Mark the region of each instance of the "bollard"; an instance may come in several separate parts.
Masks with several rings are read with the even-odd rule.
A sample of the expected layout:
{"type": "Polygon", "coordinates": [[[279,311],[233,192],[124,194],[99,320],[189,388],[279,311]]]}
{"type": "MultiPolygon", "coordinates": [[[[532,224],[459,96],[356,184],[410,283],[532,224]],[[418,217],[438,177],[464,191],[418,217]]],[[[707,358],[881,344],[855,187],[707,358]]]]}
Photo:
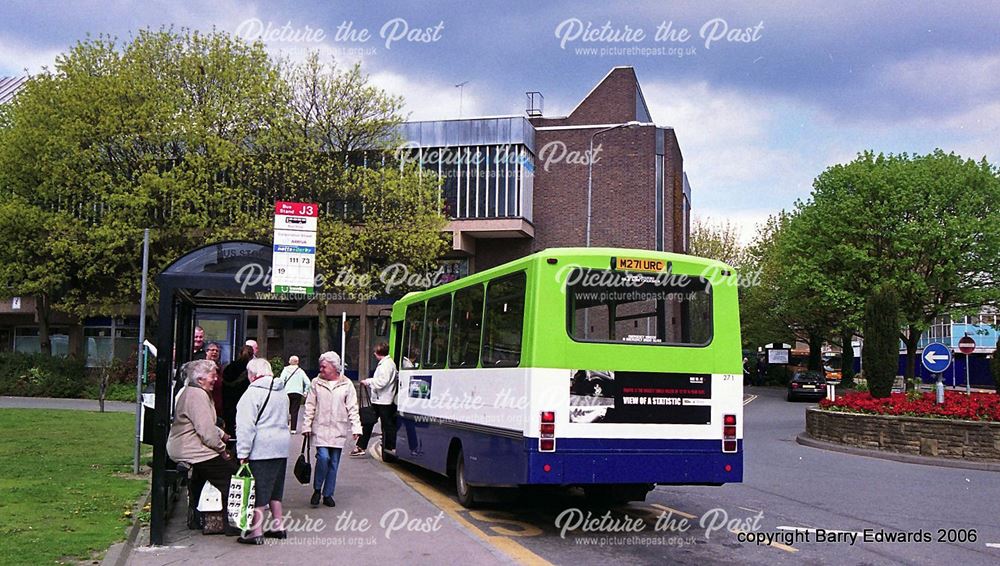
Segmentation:
{"type": "Polygon", "coordinates": [[[944,385],[943,381],[942,374],[938,373],[936,381],[936,404],[944,404],[944,385]]]}
{"type": "Polygon", "coordinates": [[[836,400],[835,389],[835,385],[833,384],[828,384],[827,393],[827,399],[831,401],[835,401],[836,400]]]}

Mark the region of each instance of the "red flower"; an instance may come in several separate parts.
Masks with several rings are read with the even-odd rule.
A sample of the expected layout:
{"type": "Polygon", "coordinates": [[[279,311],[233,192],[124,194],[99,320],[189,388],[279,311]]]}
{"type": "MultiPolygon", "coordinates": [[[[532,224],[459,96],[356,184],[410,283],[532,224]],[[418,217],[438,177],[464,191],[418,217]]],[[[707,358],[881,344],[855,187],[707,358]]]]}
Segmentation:
{"type": "Polygon", "coordinates": [[[934,393],[925,393],[913,400],[909,399],[906,394],[896,393],[887,398],[875,399],[869,393],[853,392],[832,401],[823,399],[820,403],[820,407],[825,409],[874,414],[903,415],[970,420],[979,420],[1000,422],[1000,395],[992,393],[974,393],[969,395],[956,391],[945,391],[945,404],[937,406],[934,393]]]}

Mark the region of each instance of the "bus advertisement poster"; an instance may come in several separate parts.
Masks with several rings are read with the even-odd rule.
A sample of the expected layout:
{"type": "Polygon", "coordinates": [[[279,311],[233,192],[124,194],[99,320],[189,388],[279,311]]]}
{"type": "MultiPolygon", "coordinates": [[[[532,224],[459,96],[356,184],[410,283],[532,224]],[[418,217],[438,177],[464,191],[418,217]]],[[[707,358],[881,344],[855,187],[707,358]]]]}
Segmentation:
{"type": "Polygon", "coordinates": [[[710,424],[711,419],[711,376],[667,373],[578,370],[571,375],[570,390],[570,422],[598,423],[710,424]]]}

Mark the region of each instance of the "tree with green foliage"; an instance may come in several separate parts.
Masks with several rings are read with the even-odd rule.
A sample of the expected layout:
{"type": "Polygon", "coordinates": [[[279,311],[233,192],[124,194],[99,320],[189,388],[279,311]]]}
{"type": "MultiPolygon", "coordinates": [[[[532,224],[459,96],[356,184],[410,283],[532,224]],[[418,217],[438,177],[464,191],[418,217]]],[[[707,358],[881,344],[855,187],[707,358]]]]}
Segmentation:
{"type": "Polygon", "coordinates": [[[787,312],[782,287],[780,286],[781,272],[784,268],[778,249],[778,242],[789,221],[789,216],[783,212],[770,218],[759,228],[757,236],[745,250],[746,261],[744,272],[754,274],[753,284],[740,288],[741,330],[744,347],[753,349],[774,342],[793,342],[796,338],[793,329],[793,317],[787,312]]]}
{"type": "Polygon", "coordinates": [[[151,228],[151,270],[154,274],[183,253],[212,239],[251,236],[258,225],[259,200],[244,172],[244,164],[268,146],[280,114],[274,95],[282,89],[281,79],[261,45],[250,46],[221,33],[143,31],[126,43],[103,37],[82,41],[57,58],[55,67],[29,79],[10,105],[7,124],[0,135],[0,186],[17,206],[34,212],[36,226],[21,233],[36,247],[28,253],[6,245],[0,256],[2,282],[15,293],[36,295],[40,307],[81,316],[124,313],[139,297],[142,229],[151,228]]]}
{"type": "MultiPolygon", "coordinates": [[[[403,122],[403,101],[375,87],[357,65],[343,71],[334,63],[324,65],[315,52],[302,64],[285,67],[285,77],[291,88],[291,119],[287,134],[290,148],[280,166],[283,173],[296,179],[300,192],[318,201],[335,204],[322,209],[317,247],[317,272],[326,275],[326,292],[335,289],[359,301],[385,292],[380,275],[390,264],[405,263],[407,271],[426,271],[436,266],[436,260],[446,252],[448,243],[441,233],[446,221],[441,211],[437,176],[421,174],[414,164],[400,164],[398,128],[403,122]],[[340,156],[336,159],[317,159],[317,156],[340,156]]],[[[321,294],[316,300],[321,348],[325,351],[332,347],[329,321],[326,315],[329,300],[321,294]]]]}
{"type": "Polygon", "coordinates": [[[839,291],[835,280],[816,268],[817,259],[809,248],[810,218],[802,210],[791,213],[783,213],[768,220],[754,242],[748,249],[748,264],[758,273],[756,285],[746,289],[741,298],[741,316],[744,321],[745,342],[752,346],[775,341],[802,341],[809,345],[810,353],[808,367],[814,370],[822,370],[822,347],[833,330],[845,320],[844,313],[851,298],[839,291]]]}
{"type": "Polygon", "coordinates": [[[841,366],[841,386],[851,389],[854,385],[854,379],[855,375],[854,368],[854,348],[852,343],[854,336],[854,331],[849,329],[842,329],[839,337],[842,349],[841,366]]]}
{"type": "Polygon", "coordinates": [[[719,260],[739,270],[743,269],[748,261],[745,247],[740,243],[738,227],[734,224],[728,221],[713,224],[705,220],[695,219],[690,229],[690,247],[689,251],[691,255],[719,260]]]}
{"type": "Polygon", "coordinates": [[[862,356],[865,364],[865,376],[872,397],[879,398],[888,397],[891,393],[898,367],[899,304],[897,299],[898,293],[889,286],[880,286],[866,300],[864,315],[864,340],[862,356]]]}
{"type": "MultiPolygon", "coordinates": [[[[125,42],[106,37],[84,40],[56,59],[55,67],[31,78],[0,117],[0,229],[19,244],[0,248],[0,284],[10,295],[35,295],[45,328],[52,309],[80,316],[127,313],[139,298],[142,229],[151,228],[151,277],[183,254],[207,243],[229,239],[270,240],[274,200],[302,200],[321,203],[318,272],[327,277],[329,293],[340,267],[365,271],[382,262],[407,260],[423,269],[446,249],[440,231],[444,224],[436,179],[392,162],[393,130],[400,122],[401,101],[372,86],[359,67],[326,73],[314,57],[302,68],[271,61],[261,43],[248,44],[223,32],[142,31],[125,42]],[[363,150],[379,161],[388,158],[388,166],[372,169],[354,158],[363,150]]],[[[343,290],[356,297],[372,290],[348,286],[343,290]]]]}
{"type": "MultiPolygon", "coordinates": [[[[879,286],[891,286],[898,294],[901,328],[906,330],[898,334],[907,346],[906,378],[915,375],[917,342],[934,318],[950,312],[968,312],[1000,300],[1000,185],[996,169],[984,160],[976,162],[937,150],[931,154],[914,156],[863,153],[852,163],[830,167],[816,179],[811,199],[798,207],[803,215],[811,218],[806,234],[808,246],[802,248],[803,256],[811,257],[815,271],[833,275],[837,285],[847,296],[868,297],[879,286]]],[[[847,311],[848,327],[856,324],[847,311]]]]}

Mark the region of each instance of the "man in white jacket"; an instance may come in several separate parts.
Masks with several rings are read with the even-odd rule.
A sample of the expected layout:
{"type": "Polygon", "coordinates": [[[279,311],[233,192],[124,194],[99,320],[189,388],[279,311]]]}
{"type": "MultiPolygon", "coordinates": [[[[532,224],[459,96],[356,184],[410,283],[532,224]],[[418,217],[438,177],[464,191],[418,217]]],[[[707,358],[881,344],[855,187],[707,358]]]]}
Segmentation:
{"type": "Polygon", "coordinates": [[[382,430],[382,436],[383,460],[388,452],[390,456],[394,455],[396,440],[396,398],[398,391],[398,372],[394,361],[388,356],[389,348],[387,343],[381,342],[375,346],[374,354],[379,362],[372,378],[362,380],[362,384],[370,388],[372,406],[375,411],[382,430]]]}
{"type": "Polygon", "coordinates": [[[300,368],[298,356],[293,355],[289,359],[288,364],[283,368],[279,378],[285,382],[285,390],[289,399],[289,425],[291,429],[291,434],[296,434],[299,410],[300,406],[309,390],[311,382],[305,371],[300,368]]]}

